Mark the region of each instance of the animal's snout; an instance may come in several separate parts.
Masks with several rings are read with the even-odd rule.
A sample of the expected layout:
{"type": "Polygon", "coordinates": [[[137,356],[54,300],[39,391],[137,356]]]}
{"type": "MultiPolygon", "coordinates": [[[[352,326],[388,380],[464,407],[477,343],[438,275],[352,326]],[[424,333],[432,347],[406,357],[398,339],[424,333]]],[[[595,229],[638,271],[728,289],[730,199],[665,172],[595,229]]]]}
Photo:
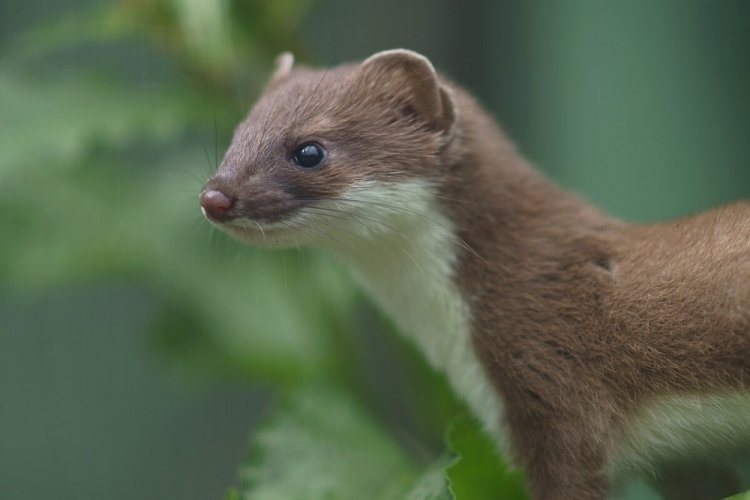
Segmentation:
{"type": "Polygon", "coordinates": [[[231,218],[230,211],[235,201],[221,191],[213,189],[214,190],[206,190],[200,193],[200,204],[206,216],[217,221],[224,221],[231,218]]]}

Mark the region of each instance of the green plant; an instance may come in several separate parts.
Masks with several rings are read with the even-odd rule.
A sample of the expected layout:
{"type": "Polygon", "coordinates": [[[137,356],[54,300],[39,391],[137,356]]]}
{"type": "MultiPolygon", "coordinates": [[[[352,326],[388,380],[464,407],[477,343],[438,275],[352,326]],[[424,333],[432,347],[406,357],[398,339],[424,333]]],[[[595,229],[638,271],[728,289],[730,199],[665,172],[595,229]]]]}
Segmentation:
{"type": "Polygon", "coordinates": [[[453,498],[453,491],[513,492],[512,499],[523,495],[517,475],[500,473],[504,468],[475,423],[453,398],[441,377],[431,373],[411,347],[394,338],[390,325],[370,308],[338,267],[313,251],[302,249],[272,254],[240,246],[208,228],[197,211],[197,192],[218,161],[232,128],[263,84],[277,52],[290,48],[305,57],[293,34],[309,2],[217,2],[124,0],[111,5],[71,13],[34,29],[17,34],[2,56],[0,75],[0,212],[0,233],[13,236],[0,242],[0,279],[18,293],[33,293],[115,279],[136,283],[154,295],[159,318],[152,326],[154,343],[173,366],[194,376],[229,377],[271,387],[279,401],[255,435],[235,494],[243,498],[287,498],[304,491],[306,498],[350,498],[364,488],[378,498],[453,498]],[[377,363],[399,363],[407,381],[399,391],[390,390],[377,363]],[[391,354],[374,361],[363,331],[378,330],[391,354]],[[442,443],[445,428],[449,428],[450,448],[442,443]]]}
{"type": "Polygon", "coordinates": [[[210,230],[197,211],[197,192],[218,161],[230,134],[267,77],[274,56],[290,48],[304,61],[309,56],[294,34],[312,2],[287,0],[268,2],[165,0],[122,0],[111,5],[78,11],[16,36],[0,57],[0,235],[0,277],[4,286],[20,294],[116,279],[136,283],[153,295],[159,318],[151,327],[154,343],[176,369],[201,377],[227,377],[270,388],[277,402],[252,438],[248,458],[240,467],[239,483],[227,498],[355,498],[365,490],[370,498],[525,498],[518,472],[509,471],[478,426],[416,352],[395,336],[389,323],[373,311],[338,266],[308,249],[270,253],[241,246],[210,230]]]}

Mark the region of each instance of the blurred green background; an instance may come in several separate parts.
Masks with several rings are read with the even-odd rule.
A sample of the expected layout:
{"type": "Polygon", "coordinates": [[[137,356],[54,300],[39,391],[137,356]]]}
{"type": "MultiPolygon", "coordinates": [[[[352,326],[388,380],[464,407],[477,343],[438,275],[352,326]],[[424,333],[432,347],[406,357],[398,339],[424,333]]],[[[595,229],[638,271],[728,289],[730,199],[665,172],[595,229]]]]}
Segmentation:
{"type": "MultiPolygon", "coordinates": [[[[460,493],[467,484],[488,484],[509,498],[519,498],[517,478],[469,467],[488,454],[472,423],[454,423],[458,410],[440,377],[432,374],[334,264],[312,250],[269,253],[240,246],[212,230],[200,216],[196,196],[267,76],[276,53],[291,49],[302,63],[326,65],[363,58],[380,50],[404,46],[427,54],[438,67],[478,95],[528,157],[554,180],[579,192],[614,215],[644,221],[676,216],[750,195],[750,3],[743,1],[634,0],[630,2],[457,0],[302,0],[246,1],[236,0],[3,0],[0,4],[0,498],[220,499],[234,484],[248,498],[340,497],[388,483],[379,498],[439,498],[444,488],[441,470],[463,452],[465,466],[451,468],[452,491],[460,498],[483,498],[480,491],[460,493]],[[442,446],[445,427],[452,428],[451,454],[442,446]],[[246,461],[249,434],[263,420],[246,461]],[[350,485],[334,485],[336,475],[349,477],[350,485]]],[[[630,498],[654,498],[641,483],[624,493],[630,498]]]]}

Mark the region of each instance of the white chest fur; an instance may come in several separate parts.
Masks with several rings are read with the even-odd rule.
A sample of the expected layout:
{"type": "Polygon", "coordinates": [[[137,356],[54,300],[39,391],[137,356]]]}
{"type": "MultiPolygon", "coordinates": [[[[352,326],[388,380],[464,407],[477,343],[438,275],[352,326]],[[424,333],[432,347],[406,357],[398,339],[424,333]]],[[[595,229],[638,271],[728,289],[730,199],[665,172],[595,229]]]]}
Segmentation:
{"type": "Polygon", "coordinates": [[[439,212],[431,187],[422,181],[380,184],[368,183],[351,187],[339,201],[333,202],[333,208],[349,214],[346,228],[336,232],[336,241],[328,239],[329,245],[349,263],[365,288],[395,321],[402,332],[416,343],[433,366],[446,374],[452,387],[466,402],[485,427],[499,442],[503,442],[501,427],[501,403],[473,349],[470,328],[470,310],[453,281],[459,244],[450,220],[439,212]]]}

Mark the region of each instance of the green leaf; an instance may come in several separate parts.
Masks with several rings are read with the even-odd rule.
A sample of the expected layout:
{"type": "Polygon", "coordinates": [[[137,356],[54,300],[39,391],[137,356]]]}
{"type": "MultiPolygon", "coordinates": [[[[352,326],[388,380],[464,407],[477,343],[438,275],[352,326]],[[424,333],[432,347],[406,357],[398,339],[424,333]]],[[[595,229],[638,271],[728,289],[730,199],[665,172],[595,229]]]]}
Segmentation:
{"type": "Polygon", "coordinates": [[[176,10],[179,25],[183,35],[183,39],[188,46],[196,55],[196,59],[204,58],[215,63],[229,64],[231,62],[232,46],[230,35],[229,2],[225,0],[219,0],[208,2],[201,0],[177,0],[172,2],[172,7],[176,10]]]}
{"type": "Polygon", "coordinates": [[[726,500],[750,500],[750,489],[749,491],[735,495],[732,496],[725,499],[726,500]]]}
{"type": "Polygon", "coordinates": [[[352,399],[342,392],[319,386],[295,391],[254,436],[250,459],[241,470],[241,498],[260,500],[270,500],[296,498],[336,500],[358,498],[379,499],[405,498],[418,499],[452,499],[442,470],[449,460],[442,456],[426,467],[416,462],[394,438],[377,425],[352,399]]]}
{"type": "Polygon", "coordinates": [[[40,25],[33,26],[16,36],[9,45],[10,49],[3,54],[12,61],[27,61],[59,53],[64,50],[87,43],[96,43],[111,42],[132,34],[134,30],[133,24],[125,13],[125,5],[95,5],[89,8],[69,10],[40,25]]]}
{"type": "Polygon", "coordinates": [[[157,297],[163,297],[166,319],[161,325],[174,341],[179,338],[198,348],[211,345],[224,360],[225,373],[259,377],[267,381],[287,383],[325,372],[342,359],[337,350],[346,348],[346,338],[334,340],[345,328],[351,284],[337,268],[309,253],[259,251],[230,241],[220,233],[212,236],[210,226],[200,216],[196,202],[200,185],[188,176],[163,175],[167,167],[187,165],[204,154],[199,150],[187,151],[166,159],[167,164],[153,163],[146,168],[131,167],[114,158],[80,163],[75,172],[30,165],[0,185],[0,234],[14,234],[0,248],[0,279],[15,286],[40,289],[111,277],[134,279],[153,289],[157,297]],[[29,204],[28,193],[46,193],[29,204]],[[200,336],[212,338],[209,342],[200,342],[200,336]]]}
{"type": "Polygon", "coordinates": [[[517,500],[526,499],[521,474],[517,471],[511,471],[506,463],[501,458],[494,443],[481,429],[476,420],[467,415],[454,420],[448,433],[448,443],[451,449],[457,456],[455,461],[446,471],[452,492],[457,500],[471,500],[494,499],[517,500]]]}
{"type": "Polygon", "coordinates": [[[454,460],[447,454],[438,459],[430,466],[416,479],[412,489],[402,496],[407,500],[453,500],[455,497],[449,487],[446,475],[446,469],[454,460]]]}
{"type": "Polygon", "coordinates": [[[193,99],[181,89],[157,88],[137,90],[118,84],[109,83],[91,74],[79,74],[74,77],[59,77],[52,81],[42,81],[24,76],[17,72],[2,70],[0,74],[0,132],[0,185],[13,173],[26,170],[29,165],[43,165],[48,168],[70,168],[80,165],[80,160],[95,146],[108,146],[121,147],[139,139],[147,138],[153,142],[162,142],[185,130],[194,112],[191,106],[193,99]]]}

